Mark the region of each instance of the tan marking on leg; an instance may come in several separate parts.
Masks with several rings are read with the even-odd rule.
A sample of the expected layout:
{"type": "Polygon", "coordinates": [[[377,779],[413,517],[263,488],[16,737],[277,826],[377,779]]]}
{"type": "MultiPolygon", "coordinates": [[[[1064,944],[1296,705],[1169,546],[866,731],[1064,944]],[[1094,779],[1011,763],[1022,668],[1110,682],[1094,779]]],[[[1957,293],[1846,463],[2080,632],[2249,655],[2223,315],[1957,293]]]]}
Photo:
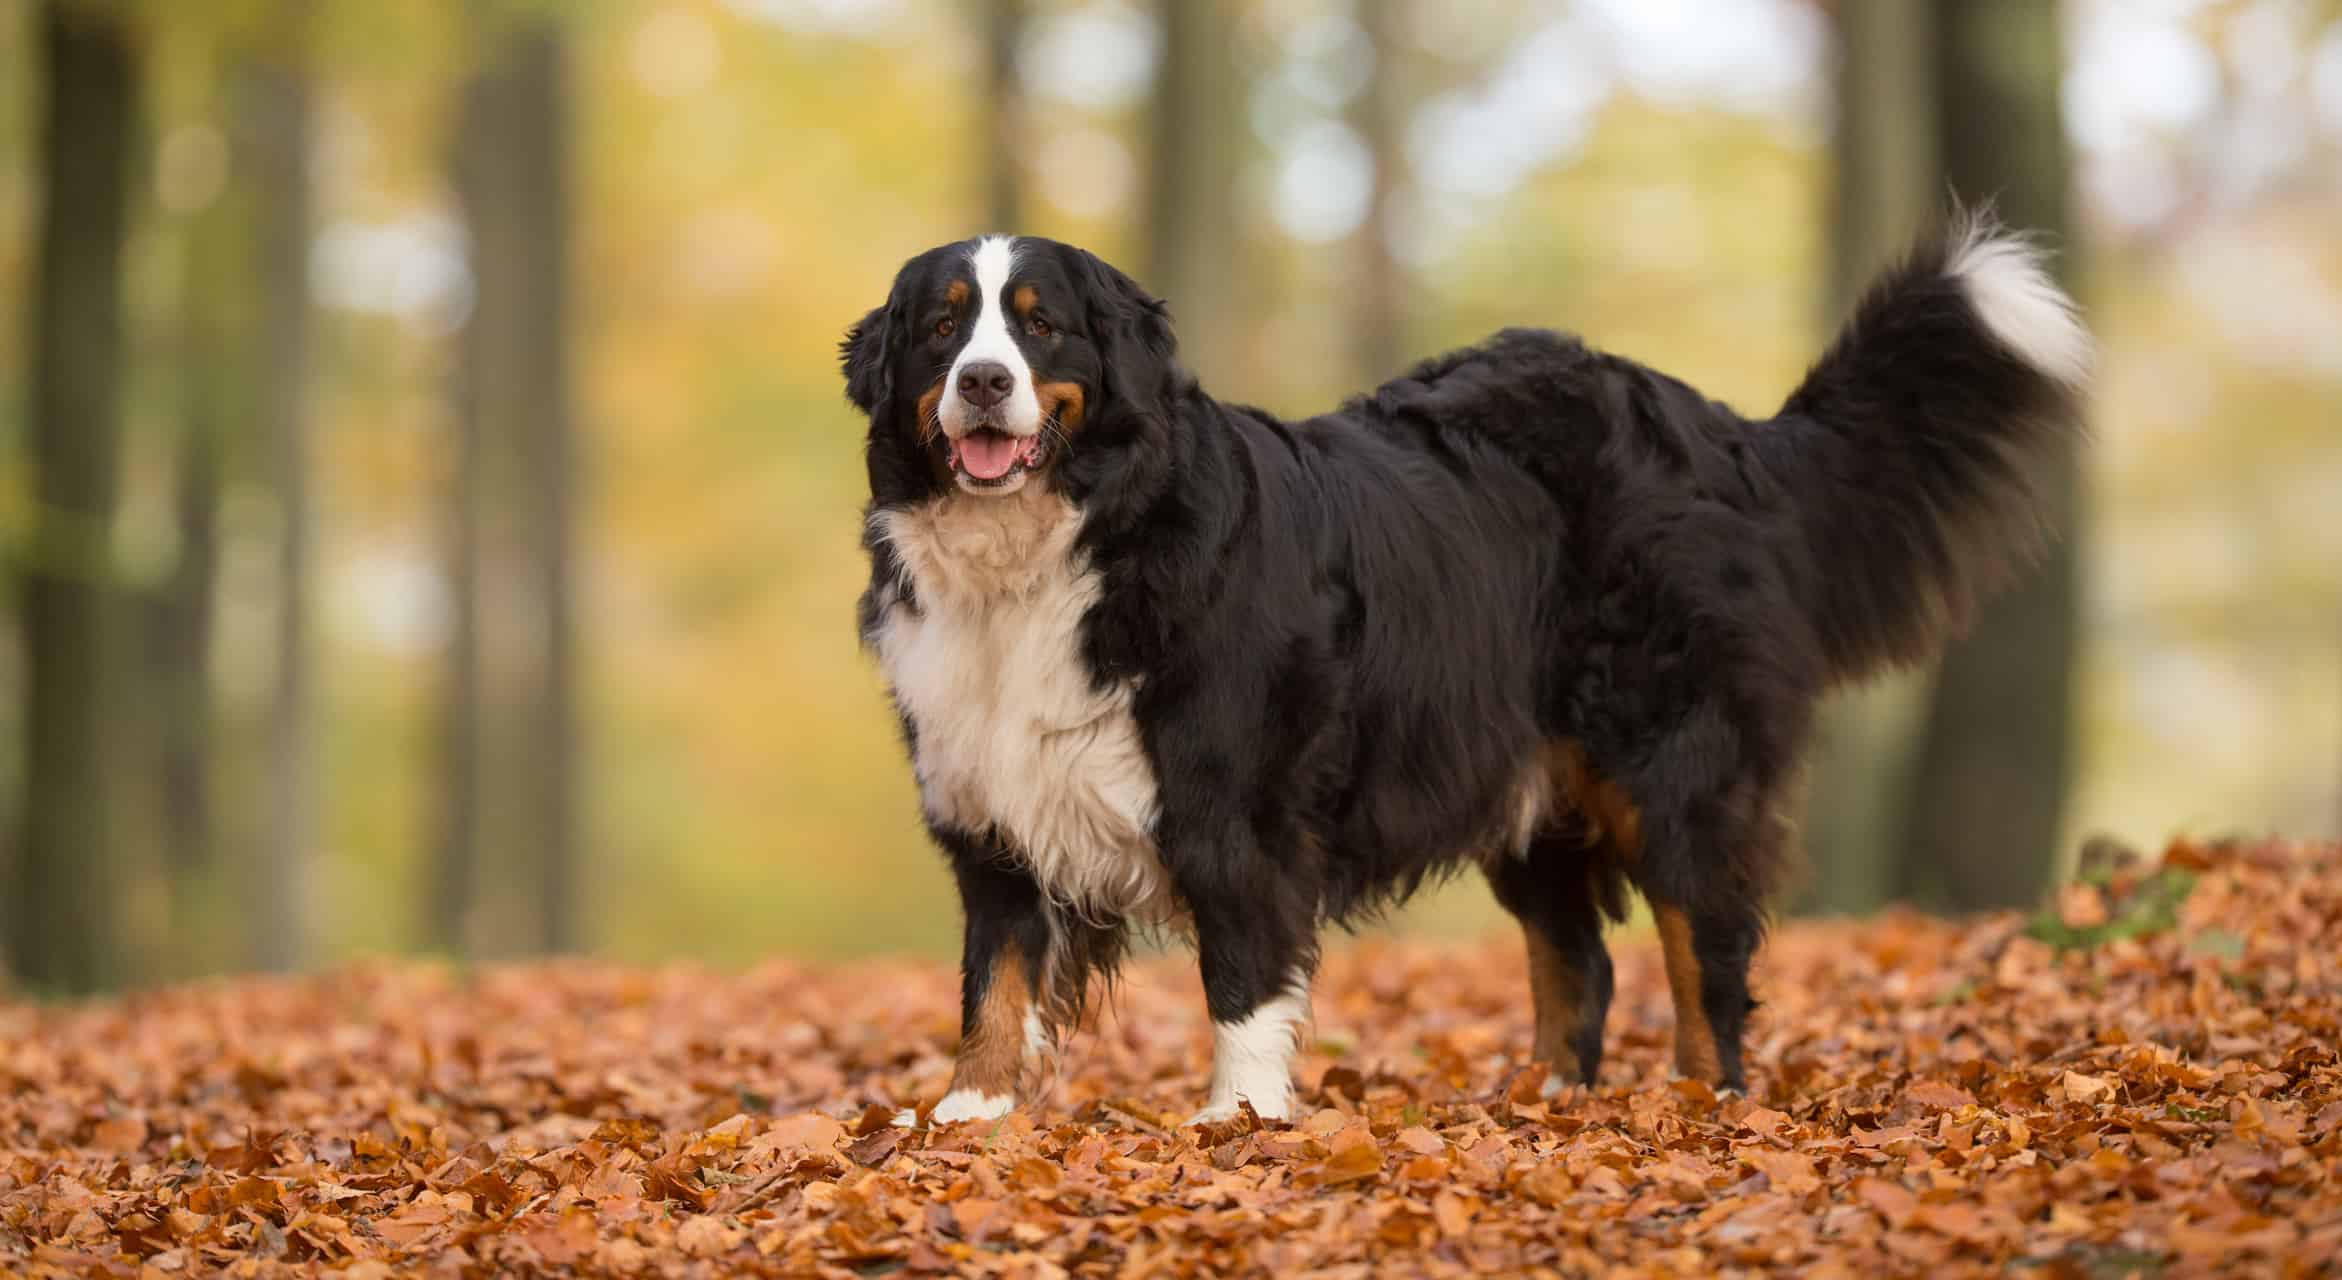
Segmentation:
{"type": "Polygon", "coordinates": [[[1585,1026],[1587,989],[1582,973],[1540,930],[1524,925],[1535,1016],[1534,1056],[1566,1084],[1588,1083],[1575,1046],[1585,1026]]]}
{"type": "Polygon", "coordinates": [[[1679,907],[1654,906],[1654,915],[1662,943],[1667,974],[1675,1012],[1676,1068],[1681,1075],[1714,1084],[1721,1081],[1720,1061],[1713,1030],[1705,1012],[1701,992],[1701,977],[1688,920],[1679,907]]]}
{"type": "Polygon", "coordinates": [[[1013,947],[1005,947],[996,958],[973,1025],[965,1029],[951,1085],[952,1092],[967,1090],[994,1097],[1017,1095],[1023,1077],[1027,1046],[1026,1015],[1033,1007],[1033,989],[1021,957],[1013,947]]]}
{"type": "Polygon", "coordinates": [[[1080,384],[1069,381],[1036,383],[1034,390],[1045,420],[1053,419],[1061,431],[1069,435],[1081,424],[1085,411],[1085,396],[1080,384]]]}

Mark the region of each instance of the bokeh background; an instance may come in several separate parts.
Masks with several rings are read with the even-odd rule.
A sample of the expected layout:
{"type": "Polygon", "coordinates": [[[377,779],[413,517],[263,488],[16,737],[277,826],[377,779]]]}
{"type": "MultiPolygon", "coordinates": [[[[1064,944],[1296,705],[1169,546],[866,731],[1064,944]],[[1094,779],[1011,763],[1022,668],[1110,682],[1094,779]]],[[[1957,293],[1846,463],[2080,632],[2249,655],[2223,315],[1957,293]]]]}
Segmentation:
{"type": "MultiPolygon", "coordinates": [[[[1757,413],[1784,397],[1861,278],[1958,193],[2042,231],[2104,344],[2090,445],[2063,484],[2066,533],[2046,569],[1944,664],[1832,705],[1804,823],[1814,862],[1786,906],[1863,912],[1897,897],[1951,910],[2027,901],[2087,835],[2153,845],[2172,831],[2334,833],[2342,801],[2342,4],[2299,0],[590,0],[577,2],[0,0],[0,688],[0,924],[18,990],[62,992],[408,951],[482,960],[551,950],[736,964],[765,954],[954,953],[956,904],[924,837],[881,687],[853,638],[862,425],[841,401],[834,344],[914,251],[998,228],[1073,239],[1124,265],[1173,303],[1189,360],[1215,392],[1298,414],[1502,324],[1567,327],[1757,413]]],[[[1388,926],[1469,931],[1496,923],[1478,882],[1455,883],[1388,926]]]]}

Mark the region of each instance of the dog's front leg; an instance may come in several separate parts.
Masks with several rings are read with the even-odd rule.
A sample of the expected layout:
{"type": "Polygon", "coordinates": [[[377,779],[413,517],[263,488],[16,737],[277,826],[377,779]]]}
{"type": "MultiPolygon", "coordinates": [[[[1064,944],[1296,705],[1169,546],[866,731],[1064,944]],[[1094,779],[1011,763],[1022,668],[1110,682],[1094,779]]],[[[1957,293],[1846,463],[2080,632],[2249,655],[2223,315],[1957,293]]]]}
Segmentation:
{"type": "MultiPolygon", "coordinates": [[[[1052,981],[1053,937],[1048,905],[1033,879],[993,844],[937,832],[952,860],[965,916],[962,971],[962,1036],[950,1089],[929,1114],[931,1123],[998,1118],[1013,1108],[1031,1080],[1039,1078],[1057,1036],[1047,1011],[1057,1004],[1041,995],[1052,981]]],[[[897,1120],[908,1124],[916,1117],[905,1111],[897,1120]]]]}
{"type": "Polygon", "coordinates": [[[1290,1120],[1295,1106],[1290,1064],[1309,1016],[1309,984],[1317,959],[1313,903],[1305,903],[1281,883],[1256,881],[1268,866],[1214,867],[1180,878],[1180,892],[1194,920],[1203,985],[1214,1032],[1213,1074],[1207,1104],[1188,1124],[1216,1123],[1235,1117],[1246,1101],[1263,1120],[1290,1120]]]}

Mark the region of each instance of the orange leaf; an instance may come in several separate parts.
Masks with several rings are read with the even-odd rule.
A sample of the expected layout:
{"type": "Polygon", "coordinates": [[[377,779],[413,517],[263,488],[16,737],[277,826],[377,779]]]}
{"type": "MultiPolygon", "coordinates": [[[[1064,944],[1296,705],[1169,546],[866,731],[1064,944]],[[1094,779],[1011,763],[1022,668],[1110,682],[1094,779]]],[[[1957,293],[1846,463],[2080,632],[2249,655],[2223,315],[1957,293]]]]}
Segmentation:
{"type": "Polygon", "coordinates": [[[1382,1169],[1382,1157],[1378,1148],[1370,1141],[1352,1143],[1335,1150],[1318,1167],[1319,1181],[1328,1184],[1337,1184],[1375,1177],[1382,1169]]]}

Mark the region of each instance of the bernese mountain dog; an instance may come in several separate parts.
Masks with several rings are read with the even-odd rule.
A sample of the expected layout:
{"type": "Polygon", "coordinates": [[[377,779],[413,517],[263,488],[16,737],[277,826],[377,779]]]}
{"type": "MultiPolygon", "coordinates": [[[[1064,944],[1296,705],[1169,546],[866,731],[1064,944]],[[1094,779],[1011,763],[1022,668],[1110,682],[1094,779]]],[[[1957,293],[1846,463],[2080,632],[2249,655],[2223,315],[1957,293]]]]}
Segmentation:
{"type": "Polygon", "coordinates": [[[2091,341],[2030,243],[1981,217],[1958,216],[1877,282],[1783,408],[1754,421],[1661,373],[1556,332],[1518,327],[1430,361],[1326,414],[1296,421],[1211,397],[1180,364],[1168,307],[1098,256],[1053,240],[992,235],[917,255],[841,345],[847,398],[867,416],[869,579],[859,629],[893,693],[928,828],[948,859],[965,909],[963,1035],[950,1090],[926,1116],[932,1123],[996,1117],[1030,1094],[1050,1054],[1139,927],[1169,922],[1193,941],[1216,1043],[1209,1097],[1193,1122],[1293,1115],[1290,1068],[1324,925],[1356,921],[1451,870],[1476,866],[1525,931],[1538,1061],[1551,1091],[1596,1079],[1613,976],[1602,935],[1634,887],[1651,905],[1672,994],[1677,1070],[1724,1088],[1740,1088],[1748,970],[1788,841],[1781,812],[1823,691],[1882,668],[1921,660],[2035,549],[2039,462],[2076,433],[2091,341]]]}

